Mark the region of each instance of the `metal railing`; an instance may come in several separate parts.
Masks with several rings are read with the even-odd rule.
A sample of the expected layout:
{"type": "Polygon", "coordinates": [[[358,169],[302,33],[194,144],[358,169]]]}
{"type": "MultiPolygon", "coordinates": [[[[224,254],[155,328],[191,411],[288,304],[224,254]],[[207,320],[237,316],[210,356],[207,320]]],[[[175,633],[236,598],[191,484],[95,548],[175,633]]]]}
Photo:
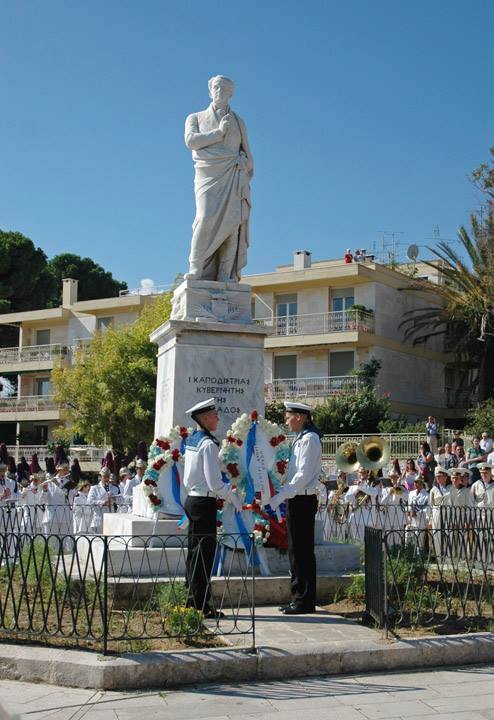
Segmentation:
{"type": "MultiPolygon", "coordinates": [[[[8,454],[14,457],[17,463],[21,455],[29,459],[35,452],[40,462],[49,456],[53,456],[53,452],[49,450],[48,445],[9,445],[7,449],[8,454]]],[[[97,462],[101,461],[106,453],[106,449],[95,446],[87,445],[75,445],[69,447],[68,454],[72,457],[76,457],[79,461],[84,463],[91,462],[97,462]]]]}
{"type": "Polygon", "coordinates": [[[49,344],[45,345],[38,345],[18,347],[0,348],[0,365],[18,363],[43,362],[57,360],[66,355],[69,349],[67,346],[60,344],[49,344]]]}
{"type": "Polygon", "coordinates": [[[10,397],[0,397],[0,412],[37,412],[49,410],[56,410],[60,407],[58,405],[54,400],[54,395],[36,395],[32,396],[10,397]]]}
{"type": "Polygon", "coordinates": [[[366,596],[372,598],[373,609],[382,608],[381,628],[392,628],[426,626],[441,626],[451,633],[475,630],[492,630],[494,623],[494,530],[492,508],[478,509],[442,508],[440,521],[435,528],[416,528],[412,534],[398,534],[393,531],[376,529],[366,532],[366,559],[371,550],[381,558],[383,572],[371,574],[372,563],[366,569],[366,596]]]}
{"type": "MultiPolygon", "coordinates": [[[[420,453],[420,447],[421,443],[427,440],[426,432],[422,433],[379,433],[373,434],[385,440],[389,444],[390,448],[391,457],[416,459],[420,453]]],[[[334,456],[341,444],[349,441],[359,443],[369,437],[369,434],[337,434],[333,435],[325,435],[321,439],[324,456],[334,456]]]]}
{"type": "Polygon", "coordinates": [[[270,383],[265,385],[265,396],[267,400],[286,398],[295,398],[314,397],[321,398],[336,394],[353,393],[357,391],[361,385],[361,380],[356,376],[334,376],[332,377],[293,378],[275,379],[270,383]]]}
{"type": "Polygon", "coordinates": [[[202,602],[187,588],[185,573],[207,571],[210,560],[207,556],[211,536],[196,536],[196,567],[187,566],[187,537],[168,536],[70,536],[1,532],[0,540],[0,638],[18,641],[40,641],[64,647],[83,647],[108,651],[159,649],[172,638],[197,646],[209,647],[217,645],[219,637],[229,635],[251,635],[253,650],[255,646],[254,556],[244,550],[247,539],[253,549],[253,535],[229,535],[231,561],[223,564],[223,576],[212,582],[202,602]],[[131,566],[131,572],[122,574],[125,565],[131,566]]]}
{"type": "Polygon", "coordinates": [[[339,311],[290,316],[275,316],[267,318],[255,318],[256,323],[274,328],[276,336],[335,333],[344,332],[374,332],[375,324],[373,312],[357,310],[339,311]]]}

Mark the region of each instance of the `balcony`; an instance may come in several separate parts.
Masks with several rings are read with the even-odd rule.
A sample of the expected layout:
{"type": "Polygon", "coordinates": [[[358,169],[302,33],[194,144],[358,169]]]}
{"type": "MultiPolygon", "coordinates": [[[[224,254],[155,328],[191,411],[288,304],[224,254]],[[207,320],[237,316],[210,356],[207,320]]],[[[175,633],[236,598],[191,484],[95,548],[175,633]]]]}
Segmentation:
{"type": "MultiPolygon", "coordinates": [[[[105,449],[94,446],[80,445],[74,445],[69,448],[68,454],[71,459],[77,458],[83,470],[97,470],[101,467],[101,463],[106,453],[105,449]]],[[[41,464],[47,456],[53,456],[53,452],[50,452],[47,445],[14,445],[6,447],[8,454],[14,457],[17,463],[22,455],[29,461],[35,452],[38,456],[38,460],[41,464]]]]}
{"type": "Polygon", "coordinates": [[[290,316],[275,316],[271,318],[264,318],[254,319],[259,324],[274,328],[274,336],[309,335],[351,332],[365,332],[370,333],[374,332],[374,313],[360,310],[345,310],[332,312],[290,316]]]}
{"type": "Polygon", "coordinates": [[[299,378],[276,379],[265,386],[265,400],[285,399],[289,398],[293,399],[306,398],[324,398],[333,395],[356,392],[361,387],[361,379],[355,376],[335,376],[331,377],[299,378]]]}
{"type": "Polygon", "coordinates": [[[446,398],[446,407],[450,409],[466,409],[473,406],[477,401],[477,395],[474,389],[469,390],[467,389],[458,389],[447,387],[445,388],[446,398]]]}
{"type": "Polygon", "coordinates": [[[52,344],[48,345],[37,345],[21,347],[0,348],[0,369],[4,372],[27,372],[25,371],[52,369],[54,364],[58,363],[61,359],[67,355],[68,349],[66,346],[59,344],[52,344]]]}
{"type": "Polygon", "coordinates": [[[0,421],[5,422],[11,421],[59,419],[60,415],[59,406],[55,403],[53,395],[36,395],[34,396],[8,397],[0,397],[0,421]]]}

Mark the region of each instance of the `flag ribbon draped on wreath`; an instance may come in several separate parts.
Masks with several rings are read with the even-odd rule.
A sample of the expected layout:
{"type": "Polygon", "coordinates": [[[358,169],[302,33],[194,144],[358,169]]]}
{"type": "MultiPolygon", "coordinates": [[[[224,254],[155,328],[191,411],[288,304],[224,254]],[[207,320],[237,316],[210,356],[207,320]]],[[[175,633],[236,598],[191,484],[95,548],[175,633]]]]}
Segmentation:
{"type": "MultiPolygon", "coordinates": [[[[234,422],[222,443],[220,458],[225,475],[236,487],[245,509],[238,514],[229,503],[225,504],[219,518],[222,526],[219,535],[219,540],[227,547],[231,547],[235,544],[229,535],[253,533],[257,557],[263,574],[269,574],[266,557],[262,551],[265,546],[286,549],[287,545],[285,517],[280,509],[275,513],[269,506],[269,501],[279,490],[286,480],[290,451],[288,439],[277,424],[270,422],[253,410],[250,415],[244,414],[234,422]]],[[[235,546],[251,550],[243,540],[235,546]]]]}

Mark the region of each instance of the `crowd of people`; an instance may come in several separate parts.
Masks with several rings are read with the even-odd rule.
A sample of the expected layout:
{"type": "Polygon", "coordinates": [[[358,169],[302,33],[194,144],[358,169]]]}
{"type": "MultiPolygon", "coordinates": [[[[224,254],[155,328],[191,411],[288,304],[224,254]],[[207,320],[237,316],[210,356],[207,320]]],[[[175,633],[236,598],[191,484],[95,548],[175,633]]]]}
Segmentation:
{"type": "Polygon", "coordinates": [[[408,544],[413,542],[423,546],[426,536],[425,530],[430,530],[437,555],[441,526],[441,508],[453,508],[449,515],[460,517],[463,509],[475,518],[475,509],[481,511],[494,507],[494,489],[492,440],[485,432],[482,437],[473,438],[472,445],[465,454],[463,440],[458,436],[450,443],[446,443],[434,456],[428,442],[423,442],[418,458],[408,458],[401,468],[398,460],[394,460],[387,477],[372,477],[372,472],[360,466],[355,476],[342,472],[338,473],[337,487],[328,494],[328,510],[329,520],[326,530],[326,537],[342,537],[342,532],[349,539],[363,543],[366,526],[376,527],[388,532],[388,543],[408,544]]]}
{"type": "Polygon", "coordinates": [[[82,478],[77,481],[68,461],[62,460],[55,465],[53,473],[43,471],[34,463],[35,470],[26,477],[19,479],[17,473],[10,472],[8,464],[0,461],[0,508],[9,509],[9,513],[0,513],[0,531],[18,530],[30,534],[42,533],[46,535],[97,534],[102,532],[104,514],[111,512],[131,512],[133,488],[142,481],[147,464],[143,459],[137,458],[133,464],[134,473],[127,466],[121,467],[116,474],[106,465],[101,468],[97,482],[93,484],[82,478]]]}
{"type": "Polygon", "coordinates": [[[356,249],[353,253],[351,249],[346,249],[344,256],[344,260],[345,264],[349,264],[353,262],[364,262],[368,260],[374,260],[374,255],[368,255],[365,249],[356,249]]]}

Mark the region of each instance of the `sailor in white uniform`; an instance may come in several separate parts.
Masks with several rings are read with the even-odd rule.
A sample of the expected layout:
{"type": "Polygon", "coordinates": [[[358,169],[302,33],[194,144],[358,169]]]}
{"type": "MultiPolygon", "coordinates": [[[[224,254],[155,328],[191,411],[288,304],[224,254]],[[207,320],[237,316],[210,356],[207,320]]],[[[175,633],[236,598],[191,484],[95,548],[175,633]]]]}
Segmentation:
{"type": "Polygon", "coordinates": [[[73,529],[74,535],[82,534],[86,534],[90,532],[92,512],[91,508],[88,503],[88,497],[91,486],[89,482],[85,481],[81,481],[79,485],[73,501],[73,529]]]}
{"type": "Polygon", "coordinates": [[[315,518],[318,506],[317,491],[321,470],[322,451],[319,433],[313,424],[311,416],[312,408],[303,403],[286,401],[285,406],[285,422],[291,432],[298,433],[292,445],[287,473],[287,481],[280,490],[269,502],[274,511],[286,500],[287,539],[291,576],[292,603],[281,607],[282,612],[287,615],[305,614],[315,612],[316,596],[316,562],[314,550],[315,518]]]}
{"type": "Polygon", "coordinates": [[[29,534],[38,534],[41,530],[42,508],[42,491],[40,486],[45,478],[43,471],[38,473],[33,473],[30,477],[30,483],[27,487],[23,488],[20,494],[22,510],[22,517],[21,532],[29,534]]]}
{"type": "Polygon", "coordinates": [[[450,491],[447,485],[449,478],[449,473],[443,466],[437,465],[434,472],[436,483],[431,489],[429,493],[429,521],[428,526],[431,530],[434,552],[436,558],[440,558],[442,554],[441,548],[442,544],[441,532],[442,526],[441,508],[450,506],[450,491]]]}
{"type": "Polygon", "coordinates": [[[14,503],[17,498],[17,483],[6,475],[8,469],[6,464],[0,462],[0,532],[13,532],[17,530],[17,525],[15,521],[16,513],[14,503]]]}
{"type": "Polygon", "coordinates": [[[110,483],[111,470],[107,467],[103,467],[100,472],[100,482],[92,486],[89,492],[87,500],[87,504],[92,507],[92,514],[90,524],[90,529],[92,533],[101,534],[103,529],[103,515],[113,511],[115,502],[118,495],[118,488],[110,483]]]}
{"type": "Polygon", "coordinates": [[[424,481],[421,477],[417,477],[414,483],[415,489],[410,492],[409,497],[408,521],[405,533],[405,541],[407,545],[410,544],[414,545],[421,550],[425,547],[425,531],[427,524],[427,518],[429,502],[429,494],[424,481]]]}
{"type": "Polygon", "coordinates": [[[128,467],[124,467],[119,470],[120,478],[124,483],[122,493],[123,498],[124,502],[128,509],[128,513],[132,511],[133,490],[141,483],[141,479],[138,475],[132,476],[130,471],[128,467]]]}
{"type": "Polygon", "coordinates": [[[184,463],[184,485],[188,493],[184,507],[189,522],[188,531],[188,551],[186,565],[186,580],[189,591],[187,604],[201,610],[207,618],[221,617],[222,613],[214,609],[210,604],[210,579],[216,551],[216,530],[217,498],[232,503],[238,512],[242,510],[242,504],[231,484],[223,481],[219,458],[219,443],[212,434],[217,428],[219,420],[214,397],[192,407],[187,412],[197,424],[197,430],[189,436],[186,443],[184,463]]]}

